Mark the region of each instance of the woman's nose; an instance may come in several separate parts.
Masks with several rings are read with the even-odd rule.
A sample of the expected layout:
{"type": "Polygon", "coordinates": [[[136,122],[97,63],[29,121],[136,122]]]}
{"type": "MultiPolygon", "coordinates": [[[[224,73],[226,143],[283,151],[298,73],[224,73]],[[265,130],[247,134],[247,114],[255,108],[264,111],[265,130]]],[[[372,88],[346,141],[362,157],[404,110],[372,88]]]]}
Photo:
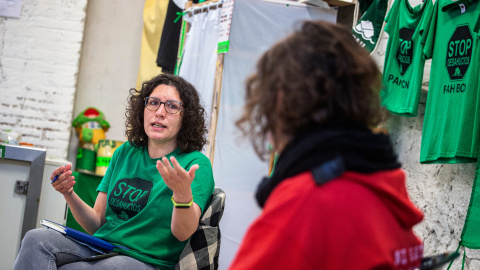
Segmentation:
{"type": "Polygon", "coordinates": [[[165,107],[165,103],[161,103],[157,110],[156,109],[156,114],[162,116],[164,116],[166,113],[165,107]]]}

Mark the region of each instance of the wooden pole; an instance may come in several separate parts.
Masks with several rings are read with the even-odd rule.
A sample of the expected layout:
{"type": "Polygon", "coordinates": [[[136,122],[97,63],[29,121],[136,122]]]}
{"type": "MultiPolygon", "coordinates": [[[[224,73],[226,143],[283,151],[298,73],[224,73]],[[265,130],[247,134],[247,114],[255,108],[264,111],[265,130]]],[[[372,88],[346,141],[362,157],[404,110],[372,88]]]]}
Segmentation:
{"type": "Polygon", "coordinates": [[[222,78],[223,74],[223,70],[224,54],[222,53],[217,56],[216,72],[214,88],[211,116],[208,139],[209,143],[206,150],[207,156],[210,160],[213,166],[214,157],[215,143],[215,139],[217,124],[220,105],[221,91],[222,78]]]}

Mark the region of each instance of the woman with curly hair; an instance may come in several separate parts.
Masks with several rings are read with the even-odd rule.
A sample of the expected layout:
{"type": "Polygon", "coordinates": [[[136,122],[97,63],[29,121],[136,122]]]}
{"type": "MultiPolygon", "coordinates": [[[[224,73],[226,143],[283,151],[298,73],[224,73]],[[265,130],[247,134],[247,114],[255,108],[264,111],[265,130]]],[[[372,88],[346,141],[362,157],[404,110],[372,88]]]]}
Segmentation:
{"type": "Polygon", "coordinates": [[[187,239],[194,233],[198,226],[200,217],[214,190],[214,183],[212,169],[209,159],[200,152],[206,143],[205,111],[201,105],[198,93],[192,85],[180,77],[166,74],[161,74],[143,83],[140,90],[131,89],[126,116],[126,133],[128,140],[115,151],[106,173],[97,189],[98,195],[93,209],[84,203],[72,190],[75,182],[70,165],[57,168],[52,174],[52,179],[59,174],[59,178],[51,185],[59,192],[63,194],[77,222],[90,234],[124,248],[115,248],[120,255],[98,260],[86,261],[82,258],[97,255],[98,253],[52,230],[40,229],[31,230],[24,236],[14,269],[86,269],[173,269],[178,261],[187,239]]]}
{"type": "Polygon", "coordinates": [[[341,26],[322,21],[306,21],[292,34],[269,49],[259,60],[256,73],[246,80],[246,104],[237,125],[252,141],[257,153],[263,158],[268,140],[279,156],[271,176],[261,181],[256,192],[256,199],[263,211],[247,232],[230,269],[401,269],[413,269],[419,266],[423,250],[422,241],[412,232],[412,227],[423,219],[423,215],[408,198],[405,176],[387,135],[371,131],[385,118],[379,100],[381,75],[376,65],[367,52],[355,40],[349,30],[341,26]]]}

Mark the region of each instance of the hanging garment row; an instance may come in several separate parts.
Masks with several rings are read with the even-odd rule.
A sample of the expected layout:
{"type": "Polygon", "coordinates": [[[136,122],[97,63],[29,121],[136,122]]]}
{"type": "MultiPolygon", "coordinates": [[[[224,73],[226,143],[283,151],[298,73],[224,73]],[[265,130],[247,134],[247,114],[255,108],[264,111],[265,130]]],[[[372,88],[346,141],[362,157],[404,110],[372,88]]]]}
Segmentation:
{"type": "Polygon", "coordinates": [[[447,0],[437,0],[433,6],[430,0],[412,8],[407,0],[396,0],[386,18],[385,30],[389,35],[385,60],[383,81],[384,87],[381,93],[382,103],[393,114],[410,117],[417,116],[419,99],[423,78],[425,59],[432,59],[422,136],[420,155],[420,162],[424,164],[435,163],[467,163],[476,162],[478,155],[480,123],[480,99],[478,82],[480,47],[478,26],[480,22],[480,4],[478,0],[462,0],[454,2],[447,0]]]}

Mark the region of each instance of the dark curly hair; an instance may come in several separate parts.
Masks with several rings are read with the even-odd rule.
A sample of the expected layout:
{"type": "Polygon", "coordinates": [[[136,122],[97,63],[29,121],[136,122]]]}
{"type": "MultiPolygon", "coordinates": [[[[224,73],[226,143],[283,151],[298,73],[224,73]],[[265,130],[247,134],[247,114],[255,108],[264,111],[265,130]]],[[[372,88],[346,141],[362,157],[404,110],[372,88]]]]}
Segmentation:
{"type": "Polygon", "coordinates": [[[257,72],[249,77],[246,82],[246,100],[243,113],[236,123],[237,127],[251,140],[257,154],[262,158],[268,153],[266,146],[268,133],[275,134],[275,130],[281,128],[280,132],[285,135],[294,137],[300,130],[306,129],[313,124],[322,124],[330,121],[354,123],[373,128],[385,119],[385,110],[380,106],[381,74],[376,64],[365,49],[361,47],[353,37],[350,31],[342,26],[322,21],[305,21],[295,32],[277,43],[270,49],[264,53],[257,64],[257,72]],[[280,104],[281,110],[277,110],[280,104]]]}
{"type": "Polygon", "coordinates": [[[130,143],[137,147],[147,147],[148,143],[148,137],[144,129],[144,114],[145,104],[144,98],[149,96],[158,85],[166,85],[175,87],[178,92],[184,106],[182,112],[183,118],[180,131],[177,136],[177,145],[183,153],[188,153],[196,150],[201,151],[204,145],[208,143],[206,138],[207,130],[205,122],[205,111],[203,107],[200,103],[199,95],[194,86],[179,76],[168,74],[160,74],[147,81],[143,82],[140,91],[134,88],[130,89],[129,104],[125,114],[126,118],[126,135],[130,143]]]}

